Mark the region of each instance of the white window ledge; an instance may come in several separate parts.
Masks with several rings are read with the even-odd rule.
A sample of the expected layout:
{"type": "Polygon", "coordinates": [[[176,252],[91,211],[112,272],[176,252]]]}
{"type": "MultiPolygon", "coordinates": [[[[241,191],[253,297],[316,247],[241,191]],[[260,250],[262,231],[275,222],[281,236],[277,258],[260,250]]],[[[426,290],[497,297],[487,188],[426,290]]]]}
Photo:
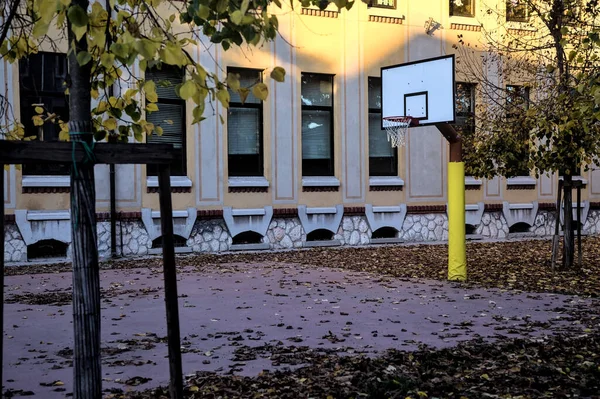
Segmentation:
{"type": "Polygon", "coordinates": [[[482,181],[481,179],[477,179],[471,176],[466,176],[465,179],[465,186],[480,186],[482,185],[482,181]]]}
{"type": "Polygon", "coordinates": [[[372,186],[404,186],[404,181],[400,177],[392,176],[377,176],[375,177],[370,177],[369,180],[369,185],[372,186]]]}
{"type": "MultiPolygon", "coordinates": [[[[171,187],[192,187],[192,181],[188,177],[184,176],[170,176],[170,183],[171,187]]],[[[148,176],[147,179],[147,187],[158,187],[158,178],[155,176],[148,176]]]]}
{"type": "MultiPolygon", "coordinates": [[[[575,181],[582,181],[580,182],[584,185],[587,185],[589,181],[581,176],[572,176],[572,180],[575,181]]],[[[561,176],[560,175],[559,180],[563,181],[565,177],[561,176]]]]}
{"type": "Polygon", "coordinates": [[[464,25],[478,26],[482,26],[482,25],[476,18],[476,16],[471,17],[461,16],[450,16],[449,18],[449,22],[464,25]]]}
{"type": "Polygon", "coordinates": [[[34,175],[27,176],[22,176],[22,187],[70,187],[70,176],[66,175],[56,176],[34,175]]]}
{"type": "Polygon", "coordinates": [[[269,187],[269,181],[264,177],[229,177],[228,182],[229,187],[241,187],[239,188],[248,187],[269,187]]]}
{"type": "Polygon", "coordinates": [[[313,176],[309,177],[302,177],[302,186],[305,187],[330,187],[328,186],[335,187],[340,186],[340,181],[336,177],[330,176],[313,176]]]}
{"type": "Polygon", "coordinates": [[[532,203],[512,203],[510,204],[509,205],[509,209],[512,210],[523,210],[532,209],[534,208],[534,204],[532,203]]]}
{"type": "Polygon", "coordinates": [[[515,177],[509,178],[507,180],[507,185],[536,185],[537,180],[533,177],[529,176],[519,176],[515,177]]]}
{"type": "Polygon", "coordinates": [[[36,221],[57,220],[70,220],[70,212],[67,210],[61,210],[57,211],[27,211],[27,221],[36,221]]]}

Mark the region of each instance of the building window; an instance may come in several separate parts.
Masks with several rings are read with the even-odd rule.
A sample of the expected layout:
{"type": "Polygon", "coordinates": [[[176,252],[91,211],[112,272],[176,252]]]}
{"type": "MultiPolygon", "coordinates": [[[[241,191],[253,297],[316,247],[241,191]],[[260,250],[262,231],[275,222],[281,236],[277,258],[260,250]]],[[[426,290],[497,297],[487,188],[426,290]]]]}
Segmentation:
{"type": "Polygon", "coordinates": [[[506,0],[506,17],[507,21],[523,22],[527,22],[529,19],[529,8],[528,4],[526,0],[506,0]]]}
{"type": "Polygon", "coordinates": [[[473,17],[475,16],[475,0],[450,0],[450,16],[454,16],[473,17]]]}
{"type": "Polygon", "coordinates": [[[369,176],[397,176],[398,172],[398,163],[397,148],[393,148],[388,140],[386,131],[381,126],[382,119],[381,108],[381,78],[377,77],[368,77],[368,111],[369,117],[368,121],[369,141],[369,176]]]}
{"type": "MultiPolygon", "coordinates": [[[[156,126],[161,126],[164,133],[160,136],[154,133],[151,135],[147,136],[147,143],[151,143],[172,144],[177,154],[178,161],[172,163],[170,171],[172,176],[186,176],[186,106],[185,101],[178,97],[175,91],[175,87],[183,82],[184,78],[184,69],[172,66],[162,65],[161,69],[155,68],[146,70],[146,80],[151,80],[155,82],[158,98],[157,105],[159,110],[155,112],[147,113],[146,120],[156,126]]],[[[157,176],[158,172],[158,166],[149,164],[147,167],[147,176],[157,176]]]]}
{"type": "MultiPolygon", "coordinates": [[[[65,82],[67,74],[67,58],[65,54],[40,52],[36,54],[31,54],[28,58],[24,58],[19,61],[20,107],[21,120],[25,128],[25,135],[29,137],[35,136],[37,140],[48,141],[58,141],[60,130],[59,124],[48,121],[42,126],[35,126],[32,120],[33,116],[38,115],[35,111],[35,107],[43,107],[45,116],[48,113],[56,115],[56,120],[60,119],[66,123],[69,119],[69,108],[68,97],[65,93],[66,86],[65,82]]],[[[70,169],[69,164],[28,164],[23,166],[23,175],[69,175],[70,169]]]]}
{"type": "MultiPolygon", "coordinates": [[[[250,93],[243,102],[239,94],[230,89],[230,105],[227,116],[228,152],[228,176],[263,176],[263,102],[250,93]]],[[[239,75],[240,87],[249,88],[261,81],[262,70],[239,68],[228,68],[228,73],[239,75]]]]}
{"type": "Polygon", "coordinates": [[[396,0],[373,0],[368,3],[369,7],[383,8],[394,9],[396,8],[396,0]]]}
{"type": "Polygon", "coordinates": [[[526,119],[526,112],[529,107],[530,95],[529,88],[524,86],[514,85],[506,85],[506,108],[507,119],[517,131],[520,140],[515,140],[515,146],[512,150],[515,157],[517,175],[522,176],[529,176],[529,169],[528,165],[530,145],[529,130],[525,125],[526,119]]]}
{"type": "Polygon", "coordinates": [[[309,73],[302,73],[301,80],[302,124],[302,176],[334,176],[334,137],[333,114],[333,75],[329,75],[309,73]]]}

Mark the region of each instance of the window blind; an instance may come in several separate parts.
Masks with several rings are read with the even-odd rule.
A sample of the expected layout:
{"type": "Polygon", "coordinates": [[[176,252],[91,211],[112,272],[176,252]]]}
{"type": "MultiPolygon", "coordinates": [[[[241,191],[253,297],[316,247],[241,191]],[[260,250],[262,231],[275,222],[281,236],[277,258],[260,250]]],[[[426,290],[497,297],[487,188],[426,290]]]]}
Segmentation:
{"type": "Polygon", "coordinates": [[[311,74],[302,73],[302,79],[301,96],[302,104],[308,106],[320,106],[331,107],[333,104],[333,77],[329,75],[311,74]]]}
{"type": "Polygon", "coordinates": [[[387,138],[387,134],[385,130],[381,128],[381,113],[373,113],[369,112],[369,157],[394,157],[394,152],[391,144],[387,138]]]}
{"type": "Polygon", "coordinates": [[[230,107],[228,114],[227,122],[228,136],[228,154],[260,154],[260,110],[256,108],[246,108],[230,107]]]}
{"type": "Polygon", "coordinates": [[[302,110],[302,155],[303,159],[331,159],[331,115],[330,111],[311,110],[302,110]]]}

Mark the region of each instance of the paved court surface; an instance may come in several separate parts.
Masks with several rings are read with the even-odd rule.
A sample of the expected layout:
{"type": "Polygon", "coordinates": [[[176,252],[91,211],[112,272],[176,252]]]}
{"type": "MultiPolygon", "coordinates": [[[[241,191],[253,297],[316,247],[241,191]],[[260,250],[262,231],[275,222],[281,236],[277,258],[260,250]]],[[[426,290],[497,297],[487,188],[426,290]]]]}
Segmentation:
{"type": "MultiPolygon", "coordinates": [[[[227,264],[203,269],[187,267],[179,275],[180,310],[184,373],[203,370],[256,376],[263,369],[300,366],[308,353],[329,352],[374,356],[389,348],[412,350],[423,344],[435,347],[444,347],[478,337],[492,340],[502,337],[537,337],[567,331],[578,333],[582,327],[569,321],[569,311],[585,306],[588,300],[552,294],[530,294],[513,291],[469,289],[450,283],[381,277],[363,273],[287,264],[227,264]]],[[[21,390],[47,399],[64,397],[72,388],[72,326],[70,297],[71,273],[57,273],[6,277],[4,389],[21,390]]],[[[165,318],[161,270],[137,269],[102,271],[102,335],[104,388],[140,389],[167,384],[168,377],[165,318]]]]}

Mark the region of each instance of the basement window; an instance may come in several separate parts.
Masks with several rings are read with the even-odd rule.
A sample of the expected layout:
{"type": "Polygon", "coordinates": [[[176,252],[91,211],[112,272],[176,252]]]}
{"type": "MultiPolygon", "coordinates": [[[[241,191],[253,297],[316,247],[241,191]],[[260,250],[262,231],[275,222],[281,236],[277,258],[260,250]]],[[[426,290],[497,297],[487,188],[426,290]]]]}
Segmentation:
{"type": "Polygon", "coordinates": [[[28,260],[45,259],[55,259],[66,258],[67,254],[68,244],[57,240],[51,239],[46,240],[41,240],[33,244],[27,246],[27,256],[28,260]]]}
{"type": "Polygon", "coordinates": [[[383,227],[373,232],[372,237],[372,239],[393,238],[397,237],[398,230],[392,227],[383,227]]]}
{"type": "Polygon", "coordinates": [[[526,223],[520,222],[515,224],[509,228],[509,233],[529,233],[530,231],[531,226],[526,223]]]}
{"type": "Polygon", "coordinates": [[[333,239],[334,233],[329,230],[325,229],[317,229],[307,234],[307,241],[329,241],[333,239]]]}
{"type": "Polygon", "coordinates": [[[232,243],[233,245],[254,244],[258,244],[262,243],[263,236],[261,234],[251,231],[245,231],[233,237],[232,243]]]}
{"type": "MultiPolygon", "coordinates": [[[[186,247],[186,243],[187,241],[184,237],[177,235],[173,235],[174,241],[174,247],[186,247]]],[[[152,241],[152,247],[153,249],[158,248],[162,249],[163,242],[162,237],[162,236],[159,237],[152,241]]]]}

